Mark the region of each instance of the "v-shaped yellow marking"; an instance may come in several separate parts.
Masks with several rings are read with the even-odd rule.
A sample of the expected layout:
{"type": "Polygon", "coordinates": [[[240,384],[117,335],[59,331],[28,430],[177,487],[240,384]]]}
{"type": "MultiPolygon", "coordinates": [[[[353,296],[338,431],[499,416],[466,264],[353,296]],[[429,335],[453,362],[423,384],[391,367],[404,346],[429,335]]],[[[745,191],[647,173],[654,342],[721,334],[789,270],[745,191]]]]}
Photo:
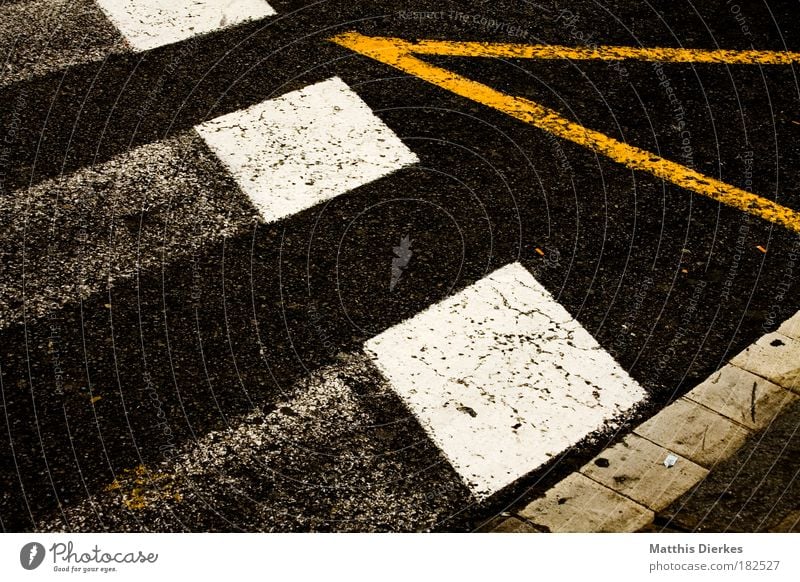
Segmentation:
{"type": "Polygon", "coordinates": [[[577,48],[548,45],[528,45],[427,40],[416,43],[397,38],[365,36],[355,32],[348,32],[332,38],[333,42],[429,82],[463,97],[490,107],[603,155],[632,169],[647,172],[681,187],[800,233],[800,213],[752,193],[702,174],[694,170],[570,121],[555,111],[528,99],[505,94],[488,86],[417,58],[415,54],[455,56],[558,59],[637,60],[690,63],[779,65],[800,63],[800,53],[750,50],[743,51],[616,47],[577,48]]]}

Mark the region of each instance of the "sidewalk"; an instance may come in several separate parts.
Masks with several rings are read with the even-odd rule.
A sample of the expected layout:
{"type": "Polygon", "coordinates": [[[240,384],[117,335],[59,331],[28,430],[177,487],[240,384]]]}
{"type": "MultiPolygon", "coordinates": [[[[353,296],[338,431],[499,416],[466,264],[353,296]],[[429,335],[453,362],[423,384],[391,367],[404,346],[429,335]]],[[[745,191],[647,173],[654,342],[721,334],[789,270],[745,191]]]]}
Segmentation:
{"type": "Polygon", "coordinates": [[[774,332],[764,336],[683,397],[673,402],[622,440],[552,487],[545,495],[495,521],[489,530],[502,532],[800,532],[800,416],[800,312],[774,332]]]}
{"type": "Polygon", "coordinates": [[[709,532],[800,532],[800,430],[800,402],[795,402],[784,410],[766,430],[750,437],[743,447],[727,461],[719,464],[695,490],[684,495],[655,516],[654,523],[645,531],[662,532],[676,531],[709,532]]]}

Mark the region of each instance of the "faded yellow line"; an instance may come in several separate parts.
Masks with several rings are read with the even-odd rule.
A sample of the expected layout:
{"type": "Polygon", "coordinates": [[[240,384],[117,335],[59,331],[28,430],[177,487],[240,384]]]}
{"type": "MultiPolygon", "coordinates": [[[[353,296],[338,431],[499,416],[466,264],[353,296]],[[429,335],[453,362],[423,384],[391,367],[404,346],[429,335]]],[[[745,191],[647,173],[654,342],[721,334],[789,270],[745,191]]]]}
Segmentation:
{"type": "Polygon", "coordinates": [[[611,60],[637,60],[684,63],[735,64],[752,64],[775,65],[800,63],[800,52],[748,50],[718,50],[671,48],[658,48],[615,46],[575,47],[552,45],[533,45],[506,43],[472,42],[434,40],[423,40],[412,43],[399,39],[386,37],[382,41],[404,46],[410,53],[432,55],[478,57],[498,57],[536,59],[611,60]]]}
{"type": "Polygon", "coordinates": [[[333,38],[333,42],[429,82],[463,97],[490,107],[603,155],[632,169],[647,172],[681,187],[800,233],[800,213],[775,203],[767,199],[702,174],[689,168],[570,121],[555,111],[524,98],[509,95],[440,67],[424,62],[412,54],[420,44],[393,38],[369,37],[351,31],[333,38]]]}

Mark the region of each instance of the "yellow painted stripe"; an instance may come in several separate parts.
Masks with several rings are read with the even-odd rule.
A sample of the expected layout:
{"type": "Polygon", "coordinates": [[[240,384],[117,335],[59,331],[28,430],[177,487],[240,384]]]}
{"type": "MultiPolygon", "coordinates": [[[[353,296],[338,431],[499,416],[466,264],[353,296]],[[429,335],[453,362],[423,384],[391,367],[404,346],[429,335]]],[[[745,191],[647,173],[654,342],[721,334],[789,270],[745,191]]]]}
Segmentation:
{"type": "Polygon", "coordinates": [[[637,60],[684,63],[739,64],[783,65],[800,62],[800,53],[783,51],[738,50],[716,50],[673,48],[658,48],[615,46],[575,47],[552,45],[530,45],[526,44],[424,40],[412,43],[397,38],[384,38],[384,40],[406,48],[410,53],[446,56],[521,58],[530,59],[616,60],[637,60]]]}
{"type": "Polygon", "coordinates": [[[603,155],[632,169],[644,171],[689,190],[800,233],[800,213],[775,203],[767,199],[702,174],[689,168],[570,121],[555,111],[524,98],[509,95],[440,67],[424,62],[412,54],[420,44],[393,38],[368,37],[352,31],[330,39],[345,47],[429,82],[463,97],[490,107],[603,155]]]}

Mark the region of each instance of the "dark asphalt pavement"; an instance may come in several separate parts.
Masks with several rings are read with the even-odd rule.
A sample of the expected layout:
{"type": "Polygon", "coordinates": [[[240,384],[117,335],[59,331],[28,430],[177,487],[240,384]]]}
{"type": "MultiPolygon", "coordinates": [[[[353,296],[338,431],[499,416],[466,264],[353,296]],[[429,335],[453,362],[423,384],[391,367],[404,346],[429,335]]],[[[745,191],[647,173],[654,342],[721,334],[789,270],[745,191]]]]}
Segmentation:
{"type": "MultiPolygon", "coordinates": [[[[404,38],[708,48],[800,50],[796,1],[740,6],[747,29],[729,2],[646,4],[626,2],[357,2],[270,0],[278,15],[138,54],[115,44],[113,28],[96,15],[59,40],[59,56],[94,37],[90,56],[65,65],[49,51],[13,59],[15,74],[0,82],[2,266],[0,270],[0,373],[4,424],[0,423],[0,525],[7,530],[472,530],[522,497],[532,497],[585,462],[619,435],[596,435],[483,503],[477,503],[401,401],[362,359],[363,342],[508,263],[519,260],[646,390],[650,400],[625,423],[634,426],[703,380],[723,362],[800,309],[797,269],[787,267],[800,248],[797,234],[618,164],[327,41],[343,30],[404,38]],[[335,76],[344,80],[420,159],[420,163],[273,224],[260,223],[237,186],[191,130],[197,123],[335,76]],[[135,469],[140,464],[163,476],[137,511],[121,511],[108,487],[137,488],[135,469]],[[408,232],[414,240],[415,255],[397,288],[388,289],[393,246],[408,232]],[[136,171],[118,161],[138,147],[150,163],[136,171]],[[77,172],[85,177],[60,188],[56,179],[77,172]],[[147,148],[167,139],[173,149],[147,148]]],[[[800,210],[800,86],[793,66],[759,67],[624,62],[624,69],[605,63],[427,57],[433,62],[510,94],[530,97],[582,124],[800,210]],[[665,90],[670,85],[685,111],[689,150],[665,90]]],[[[25,31],[2,23],[0,49],[7,54],[25,31]]],[[[712,494],[696,496],[673,511],[702,513],[712,494]]],[[[788,428],[766,446],[773,451],[798,437],[788,428]]],[[[765,519],[774,504],[752,506],[750,523],[765,519]]],[[[784,476],[797,473],[797,456],[783,455],[784,476]]],[[[726,514],[703,525],[717,531],[734,519],[726,514]]],[[[39,2],[2,2],[2,10],[39,2]]]]}

